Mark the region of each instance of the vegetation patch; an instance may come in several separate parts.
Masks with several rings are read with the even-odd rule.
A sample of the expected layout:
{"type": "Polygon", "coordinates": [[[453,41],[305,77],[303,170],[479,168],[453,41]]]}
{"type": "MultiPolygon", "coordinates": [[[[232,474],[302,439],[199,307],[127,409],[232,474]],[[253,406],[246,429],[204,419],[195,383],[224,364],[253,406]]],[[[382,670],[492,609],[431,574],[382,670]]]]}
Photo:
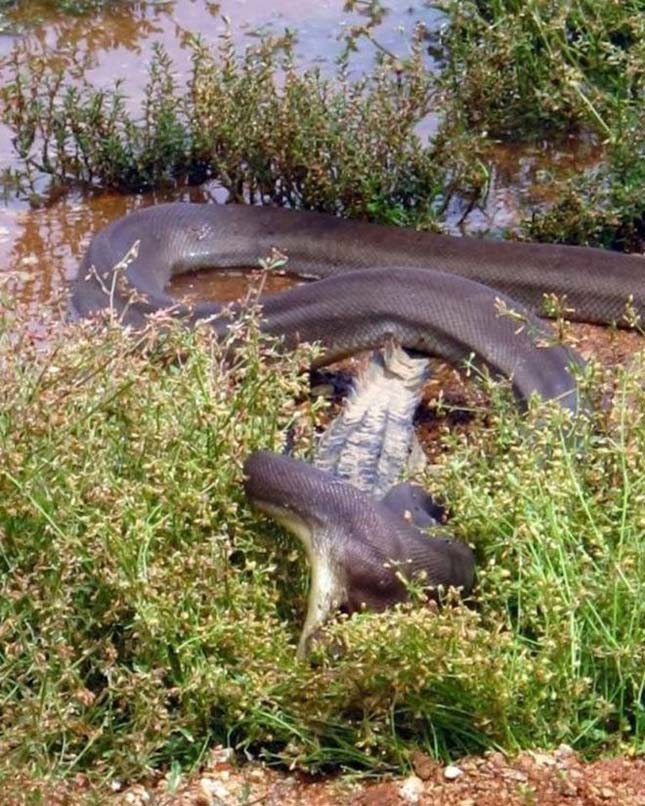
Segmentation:
{"type": "MultiPolygon", "coordinates": [[[[195,38],[192,42],[192,69],[185,86],[177,84],[173,63],[161,48],[155,52],[141,109],[134,111],[121,82],[111,89],[96,89],[80,75],[72,79],[37,59],[15,52],[11,78],[0,92],[0,108],[14,135],[20,165],[3,178],[5,185],[39,204],[71,185],[134,191],[213,180],[227,191],[231,200],[276,204],[417,227],[440,227],[449,215],[454,223],[485,197],[490,172],[486,165],[486,141],[494,137],[537,139],[576,131],[603,141],[607,151],[596,169],[558,185],[554,208],[537,210],[522,231],[530,238],[640,251],[645,224],[642,196],[645,63],[645,11],[641,0],[624,3],[479,1],[440,2],[447,19],[439,33],[417,30],[410,40],[410,58],[400,60],[380,49],[373,72],[360,80],[350,80],[343,60],[333,81],[297,67],[292,36],[261,38],[256,46],[238,54],[227,36],[214,51],[195,38]],[[430,112],[442,121],[429,144],[418,138],[418,126],[430,112]],[[428,72],[425,56],[429,38],[441,59],[439,73],[428,72]]],[[[377,24],[385,18],[380,1],[347,0],[346,9],[363,12],[364,24],[349,28],[348,54],[364,36],[377,43],[377,24]]]]}
{"type": "Polygon", "coordinates": [[[486,132],[488,137],[534,140],[574,132],[599,139],[606,147],[603,160],[593,169],[566,181],[559,181],[552,196],[559,200],[547,209],[538,210],[521,227],[529,239],[608,247],[625,251],[642,252],[645,229],[645,207],[640,190],[645,179],[643,124],[645,113],[645,6],[641,0],[619,3],[598,3],[594,0],[518,2],[514,0],[442,0],[437,5],[445,11],[448,21],[439,38],[445,62],[440,78],[450,113],[464,127],[486,132]]]}
{"type": "Polygon", "coordinates": [[[532,0],[441,0],[436,5],[449,16],[442,40],[446,62],[442,77],[445,87],[469,124],[495,135],[536,138],[549,129],[567,130],[577,126],[592,130],[604,137],[612,132],[616,115],[624,107],[642,103],[645,78],[645,6],[641,0],[614,3],[591,0],[555,0],[551,2],[532,0]]]}
{"type": "MultiPolygon", "coordinates": [[[[607,147],[596,168],[569,179],[558,179],[551,197],[558,200],[552,207],[537,209],[521,229],[529,239],[601,246],[626,251],[642,252],[645,227],[645,208],[640,189],[643,185],[645,92],[645,6],[641,0],[624,3],[598,3],[592,0],[542,2],[507,0],[439,0],[431,5],[445,12],[445,25],[424,35],[441,66],[433,83],[437,105],[443,117],[442,137],[480,134],[484,144],[494,138],[517,141],[560,140],[563,152],[569,147],[564,135],[591,137],[607,147]]],[[[364,13],[366,23],[351,29],[349,47],[355,47],[356,38],[365,37],[378,46],[378,25],[387,15],[381,0],[348,0],[345,8],[364,13]]],[[[472,155],[479,162],[487,159],[485,150],[472,155]]]]}
{"type": "Polygon", "coordinates": [[[536,213],[523,223],[523,232],[530,240],[555,241],[572,244],[589,245],[641,253],[645,250],[645,202],[642,191],[645,181],[645,108],[625,122],[623,127],[616,127],[615,135],[607,145],[606,160],[592,171],[559,184],[555,195],[559,200],[546,210],[536,213]]]}
{"type": "Polygon", "coordinates": [[[446,756],[488,748],[550,747],[564,741],[591,755],[615,746],[644,750],[645,630],[645,368],[641,357],[627,370],[612,370],[613,407],[577,424],[574,439],[562,435],[559,411],[535,408],[526,419],[516,414],[508,397],[494,393],[492,414],[479,432],[459,441],[447,434],[445,461],[427,483],[452,509],[451,529],[477,548],[479,583],[474,601],[437,612],[418,603],[382,615],[364,614],[329,626],[330,643],[318,646],[310,664],[296,663],[295,646],[305,610],[305,561],[297,543],[251,512],[241,492],[241,461],[256,447],[279,449],[290,430],[302,455],[309,452],[316,413],[302,397],[307,352],[282,357],[277,345],[260,338],[252,313],[224,345],[215,343],[209,331],[157,326],[135,336],[110,323],[47,328],[44,343],[4,308],[0,341],[2,404],[0,411],[0,622],[0,689],[3,705],[1,776],[9,783],[19,771],[38,778],[87,772],[96,780],[137,778],[153,767],[194,764],[217,741],[273,760],[314,768],[402,768],[415,748],[446,756]],[[231,342],[247,345],[230,359],[231,342]]]}
{"type": "Polygon", "coordinates": [[[420,40],[414,43],[413,53],[403,74],[396,72],[387,58],[367,78],[350,82],[342,66],[335,82],[323,79],[317,71],[299,72],[294,66],[291,36],[278,39],[266,38],[239,57],[229,36],[224,38],[215,54],[197,40],[192,40],[192,71],[186,87],[177,87],[172,62],[161,48],[155,52],[141,116],[130,114],[122,90],[97,90],[85,83],[70,84],[63,75],[36,63],[15,63],[15,79],[1,92],[5,118],[15,131],[18,153],[35,175],[49,174],[57,185],[73,184],[136,191],[167,184],[215,180],[228,191],[231,200],[279,204],[389,222],[428,226],[441,215],[456,193],[476,198],[486,182],[486,173],[473,157],[475,137],[439,138],[426,147],[415,133],[415,127],[431,108],[431,83],[423,65],[420,40]]]}

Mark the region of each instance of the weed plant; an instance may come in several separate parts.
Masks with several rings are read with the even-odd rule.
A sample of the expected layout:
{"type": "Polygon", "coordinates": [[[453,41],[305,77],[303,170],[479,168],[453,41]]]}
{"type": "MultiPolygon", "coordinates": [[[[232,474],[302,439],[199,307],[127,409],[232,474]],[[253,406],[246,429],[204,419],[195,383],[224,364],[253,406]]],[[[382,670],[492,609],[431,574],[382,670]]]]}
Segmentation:
{"type": "MultiPolygon", "coordinates": [[[[643,138],[645,107],[645,4],[640,0],[619,3],[604,3],[588,0],[543,2],[508,0],[439,0],[431,5],[443,10],[447,19],[441,31],[427,33],[433,53],[440,54],[442,67],[434,88],[442,92],[436,101],[444,116],[442,136],[453,138],[465,131],[481,133],[483,138],[506,138],[515,141],[560,138],[568,132],[601,140],[607,149],[595,169],[568,180],[560,180],[552,197],[559,200],[548,210],[539,209],[522,227],[529,239],[601,246],[626,251],[642,252],[645,229],[645,208],[642,198],[644,151],[643,138]]],[[[381,0],[347,0],[345,8],[363,13],[367,22],[352,29],[349,48],[356,47],[355,38],[366,37],[378,47],[377,27],[386,14],[381,0]]],[[[481,152],[474,157],[481,162],[481,152]]]]}
{"type": "Polygon", "coordinates": [[[607,146],[603,161],[591,171],[560,183],[552,195],[559,200],[549,209],[537,211],[522,227],[529,239],[601,246],[626,251],[642,252],[645,229],[645,205],[640,191],[645,181],[643,123],[645,119],[645,2],[639,0],[611,4],[586,0],[543,2],[539,0],[440,0],[436,5],[445,11],[448,21],[441,38],[445,62],[440,81],[446,94],[445,102],[455,120],[493,137],[534,140],[573,131],[597,137],[607,146]]]}
{"type": "Polygon", "coordinates": [[[295,661],[295,647],[305,608],[304,560],[298,544],[251,511],[240,490],[242,460],[256,447],[279,449],[291,430],[301,453],[308,453],[316,414],[302,398],[307,351],[287,356],[259,334],[253,313],[231,334],[230,343],[247,345],[231,357],[229,344],[215,344],[207,327],[188,332],[161,322],[134,336],[113,323],[48,326],[36,333],[4,305],[0,335],[0,695],[2,699],[0,772],[5,783],[87,774],[99,781],[139,778],[152,768],[194,764],[217,741],[275,761],[315,768],[402,769],[415,747],[443,756],[490,748],[552,747],[563,741],[590,755],[614,748],[645,750],[645,368],[642,355],[627,368],[586,379],[598,398],[610,381],[613,405],[577,422],[575,439],[563,435],[560,411],[535,406],[525,418],[516,413],[508,395],[493,391],[491,411],[479,430],[466,437],[445,436],[445,459],[426,482],[452,511],[451,529],[477,549],[479,581],[473,602],[436,612],[417,603],[381,615],[365,614],[329,626],[330,643],[318,645],[310,664],[295,661]]]}
{"type": "Polygon", "coordinates": [[[294,66],[292,37],[288,35],[280,39],[266,38],[239,57],[229,35],[223,38],[215,54],[197,40],[192,40],[192,71],[186,87],[177,87],[172,60],[158,47],[151,64],[141,116],[130,114],[120,84],[113,90],[97,90],[86,83],[70,83],[64,75],[38,63],[14,63],[15,79],[1,91],[5,118],[14,131],[18,154],[34,172],[51,176],[58,185],[79,184],[137,191],[166,184],[215,180],[229,192],[229,200],[271,203],[396,223],[431,224],[456,194],[478,197],[487,174],[472,156],[476,138],[439,139],[426,147],[415,133],[415,127],[430,109],[430,81],[423,65],[421,40],[413,42],[413,53],[404,70],[396,70],[386,57],[372,75],[357,81],[349,80],[342,66],[334,82],[322,78],[316,70],[301,73],[294,66]]]}
{"type": "Polygon", "coordinates": [[[580,126],[606,137],[611,135],[616,117],[622,115],[623,107],[643,106],[645,82],[645,4],[640,0],[616,3],[593,0],[465,0],[440,0],[435,5],[447,12],[448,21],[443,37],[446,64],[442,77],[444,85],[468,123],[495,135],[541,137],[548,129],[565,130],[580,126]]]}
{"type": "Polygon", "coordinates": [[[642,191],[645,181],[645,107],[616,127],[615,134],[607,145],[606,160],[592,171],[561,183],[556,194],[558,201],[548,209],[535,214],[523,224],[524,234],[532,240],[557,241],[565,243],[597,246],[639,253],[645,251],[645,202],[642,191]]]}

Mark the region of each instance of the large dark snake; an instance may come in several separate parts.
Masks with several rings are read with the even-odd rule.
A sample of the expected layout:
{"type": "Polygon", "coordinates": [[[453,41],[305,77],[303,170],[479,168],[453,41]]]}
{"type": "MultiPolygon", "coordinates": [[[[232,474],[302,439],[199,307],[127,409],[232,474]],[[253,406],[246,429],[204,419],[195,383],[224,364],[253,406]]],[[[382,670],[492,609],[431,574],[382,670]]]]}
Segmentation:
{"type": "MultiPolygon", "coordinates": [[[[192,321],[221,313],[224,305],[207,301],[188,308],[166,293],[171,276],[199,268],[252,267],[275,246],[288,255],[293,272],[315,281],[263,299],[263,330],[286,338],[287,343],[320,341],[324,348],[321,364],[392,339],[402,345],[458,363],[472,356],[495,375],[510,377],[515,395],[523,405],[533,393],[575,412],[580,407],[575,376],[581,361],[573,352],[554,342],[552,330],[536,316],[546,292],[563,299],[573,318],[597,323],[620,322],[629,300],[632,312],[645,320],[645,260],[596,249],[459,238],[342,220],[327,215],[243,206],[197,205],[176,203],[142,209],[110,224],[93,238],[72,289],[72,308],[81,317],[111,305],[127,325],[142,326],[148,313],[174,305],[175,313],[192,321]],[[137,241],[138,251],[125,270],[126,285],[116,281],[115,268],[137,241]],[[146,296],[131,300],[128,287],[146,296]]],[[[350,612],[364,605],[378,610],[406,597],[406,588],[396,570],[397,564],[405,579],[423,570],[431,587],[455,585],[469,591],[473,582],[473,554],[460,542],[427,537],[381,503],[322,472],[287,457],[261,452],[251,455],[245,465],[247,493],[254,502],[298,534],[309,552],[313,573],[308,615],[300,644],[300,653],[333,608],[342,605],[350,612]]],[[[228,327],[228,319],[216,318],[212,325],[220,332],[228,327]]]]}

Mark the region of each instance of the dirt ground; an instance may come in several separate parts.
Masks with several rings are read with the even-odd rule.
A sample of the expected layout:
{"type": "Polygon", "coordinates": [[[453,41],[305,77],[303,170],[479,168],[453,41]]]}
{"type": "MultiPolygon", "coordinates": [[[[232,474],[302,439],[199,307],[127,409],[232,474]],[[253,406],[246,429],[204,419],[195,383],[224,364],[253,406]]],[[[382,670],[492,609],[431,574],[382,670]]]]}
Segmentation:
{"type": "MultiPolygon", "coordinates": [[[[483,392],[466,378],[464,373],[441,361],[433,360],[431,376],[425,388],[422,405],[417,413],[417,434],[431,464],[441,451],[437,437],[442,430],[449,429],[464,432],[476,426],[474,411],[487,409],[487,401],[483,392]],[[440,398],[445,406],[444,413],[437,417],[437,402],[440,398]]],[[[636,331],[624,330],[613,330],[604,327],[581,323],[568,323],[566,341],[586,359],[595,358],[605,365],[609,366],[628,363],[635,353],[645,348],[645,337],[636,331]]]]}
{"type": "Polygon", "coordinates": [[[424,806],[518,806],[565,804],[569,806],[616,804],[623,806],[645,806],[645,758],[617,758],[584,763],[571,748],[563,745],[553,753],[528,752],[509,760],[500,753],[491,753],[481,757],[467,757],[447,767],[418,752],[412,759],[413,770],[409,776],[373,782],[333,778],[319,779],[273,771],[255,762],[236,769],[226,749],[213,750],[208,764],[198,773],[179,785],[174,792],[168,792],[168,781],[164,777],[147,786],[139,785],[114,794],[109,806],[230,806],[258,804],[269,806],[402,806],[409,803],[424,806]]]}

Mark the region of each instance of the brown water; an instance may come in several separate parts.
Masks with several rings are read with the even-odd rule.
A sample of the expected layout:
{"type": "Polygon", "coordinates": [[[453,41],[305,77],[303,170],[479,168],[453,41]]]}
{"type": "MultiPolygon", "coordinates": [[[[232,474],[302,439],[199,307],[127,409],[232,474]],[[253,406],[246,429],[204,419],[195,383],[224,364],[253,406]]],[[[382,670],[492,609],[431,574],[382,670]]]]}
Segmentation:
{"type": "MultiPolygon", "coordinates": [[[[38,56],[53,64],[63,65],[70,78],[83,71],[94,85],[109,87],[120,77],[133,109],[139,105],[147,78],[147,66],[155,43],[162,43],[175,62],[180,83],[189,70],[188,54],[183,43],[188,32],[199,32],[206,42],[214,44],[226,28],[225,14],[237,43],[251,42],[257,31],[280,33],[287,27],[298,30],[298,62],[306,67],[316,64],[331,72],[342,45],[343,28],[359,19],[342,13],[343,0],[273,0],[269,5],[255,0],[223,0],[222,4],[201,0],[171,0],[167,2],[138,2],[107,8],[86,18],[54,13],[43,2],[22,2],[20,14],[13,19],[23,32],[0,37],[0,71],[6,72],[12,49],[23,55],[38,56]]],[[[208,201],[221,196],[215,186],[140,195],[70,192],[48,207],[33,209],[24,201],[8,198],[0,208],[0,272],[14,274],[20,298],[36,311],[54,290],[61,289],[74,273],[92,233],[112,219],[138,207],[170,200],[208,201]]],[[[572,140],[571,149],[555,151],[547,146],[524,149],[506,147],[497,149],[489,197],[484,209],[472,212],[466,224],[472,228],[499,229],[516,224],[523,209],[548,197],[550,174],[577,169],[598,159],[592,148],[572,140]]],[[[404,53],[413,27],[419,19],[432,29],[440,25],[441,17],[419,0],[390,0],[390,11],[379,31],[379,41],[393,52],[404,53]]],[[[0,169],[18,165],[8,129],[0,124],[0,169]]],[[[369,44],[353,57],[352,69],[357,75],[368,68],[375,56],[369,44]]],[[[232,293],[224,288],[205,286],[203,277],[193,280],[202,293],[232,293]]],[[[462,211],[450,210],[450,222],[456,228],[462,211]]]]}
{"type": "Polygon", "coordinates": [[[264,275],[258,270],[251,268],[246,271],[225,271],[221,272],[207,271],[188,272],[172,279],[169,285],[169,291],[176,297],[188,303],[192,303],[204,299],[216,299],[221,302],[232,302],[258,291],[267,294],[281,292],[293,287],[299,283],[298,279],[292,275],[273,273],[264,275]]]}

